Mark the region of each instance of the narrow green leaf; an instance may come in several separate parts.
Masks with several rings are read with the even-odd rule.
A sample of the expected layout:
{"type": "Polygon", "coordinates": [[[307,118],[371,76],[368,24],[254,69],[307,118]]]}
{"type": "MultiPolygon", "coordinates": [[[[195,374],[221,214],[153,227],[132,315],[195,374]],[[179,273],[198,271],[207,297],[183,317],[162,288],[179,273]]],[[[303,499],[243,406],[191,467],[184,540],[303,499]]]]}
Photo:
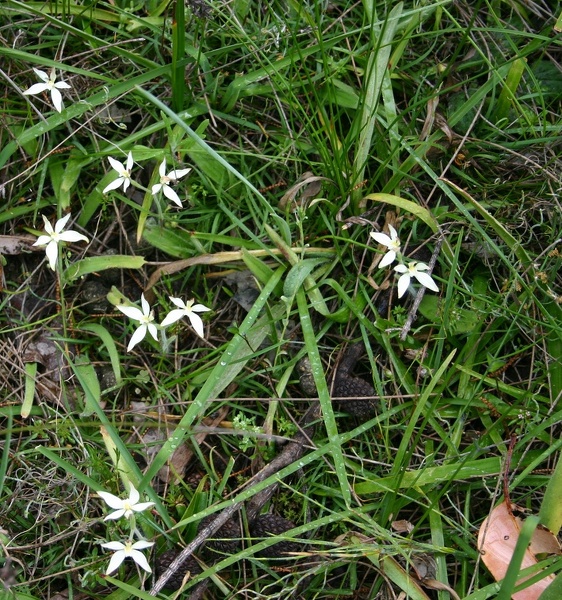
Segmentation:
{"type": "Polygon", "coordinates": [[[539,513],[541,524],[557,536],[562,526],[562,460],[559,455],[557,464],[553,474],[549,479],[539,513]]]}
{"type": "Polygon", "coordinates": [[[126,269],[141,269],[144,265],[146,260],[142,257],[123,255],[108,255],[110,256],[89,257],[76,262],[65,270],[63,276],[67,282],[71,282],[85,275],[113,268],[126,269]]]}
{"type": "Polygon", "coordinates": [[[399,476],[391,476],[379,478],[372,478],[367,481],[359,483],[355,486],[355,491],[360,495],[386,492],[391,490],[404,489],[415,487],[433,486],[452,481],[475,477],[483,478],[497,476],[501,471],[502,466],[501,457],[493,457],[484,459],[470,460],[463,462],[406,471],[399,476]]]}
{"type": "Polygon", "coordinates": [[[35,382],[38,364],[35,362],[25,363],[25,385],[24,400],[21,409],[21,417],[26,418],[28,417],[32,409],[35,392],[35,382]]]}
{"type": "Polygon", "coordinates": [[[259,282],[264,285],[269,281],[274,274],[275,271],[258,258],[254,256],[243,247],[241,251],[242,255],[242,259],[247,267],[259,282]]]}
{"type": "Polygon", "coordinates": [[[540,596],[538,600],[560,600],[562,597],[562,573],[559,573],[554,580],[540,596]]]}
{"type": "Polygon", "coordinates": [[[301,287],[314,269],[318,266],[326,262],[323,258],[310,258],[301,260],[291,268],[285,280],[283,288],[283,292],[286,297],[293,297],[301,287]]]}
{"type": "Polygon", "coordinates": [[[387,203],[402,209],[412,214],[427,224],[435,234],[438,230],[438,225],[436,221],[428,210],[416,203],[391,194],[383,193],[375,193],[364,196],[364,200],[374,200],[374,201],[387,203]]]}
{"type": "Polygon", "coordinates": [[[89,416],[96,413],[94,403],[99,406],[101,401],[101,390],[99,381],[95,369],[87,355],[81,355],[75,358],[74,364],[75,368],[80,374],[84,385],[88,387],[89,394],[85,394],[85,404],[81,416],[89,416]]]}
{"type": "Polygon", "coordinates": [[[174,111],[179,112],[184,108],[185,92],[185,68],[181,61],[185,56],[185,40],[186,36],[185,23],[185,2],[181,1],[175,1],[174,18],[172,24],[172,63],[171,72],[172,94],[172,107],[174,111]]]}
{"type": "MultiPolygon", "coordinates": [[[[394,557],[386,556],[379,549],[374,549],[373,552],[366,553],[366,557],[374,564],[376,568],[384,572],[386,577],[402,590],[408,599],[413,600],[429,600],[430,597],[423,591],[419,583],[408,574],[402,566],[398,563],[394,557]]],[[[363,544],[362,540],[352,537],[352,541],[355,539],[358,545],[363,544]]]]}
{"type": "Polygon", "coordinates": [[[393,7],[383,25],[383,29],[377,24],[371,22],[371,46],[369,59],[365,73],[363,107],[359,120],[360,133],[353,165],[354,182],[359,182],[363,180],[369,154],[371,149],[378,104],[384,79],[390,77],[389,70],[390,58],[393,40],[403,8],[403,3],[399,2],[393,7]]]}
{"type": "Polygon", "coordinates": [[[80,325],[80,330],[87,331],[96,335],[100,338],[108,353],[117,384],[121,382],[121,375],[119,354],[113,338],[107,329],[99,323],[86,323],[80,325]]]}
{"type": "MultiPolygon", "coordinates": [[[[113,577],[109,576],[105,576],[104,580],[114,585],[121,590],[127,593],[127,598],[137,598],[141,600],[154,600],[154,596],[147,592],[142,590],[135,586],[131,585],[113,577]]],[[[106,600],[110,600],[111,596],[106,596],[106,600]]]]}
{"type": "Polygon", "coordinates": [[[516,92],[526,67],[527,62],[526,58],[518,58],[512,62],[503,87],[498,99],[491,118],[492,122],[496,123],[508,117],[509,111],[512,107],[516,96],[516,92]]]}
{"type": "Polygon", "coordinates": [[[333,444],[332,451],[333,463],[339,483],[342,496],[347,506],[351,506],[351,489],[347,477],[346,468],[341,446],[336,441],[338,437],[338,431],[328,387],[323,369],[316,338],[309,313],[304,290],[300,289],[296,295],[298,309],[304,340],[311,366],[312,373],[317,390],[321,407],[323,420],[325,424],[328,437],[333,444]]]}

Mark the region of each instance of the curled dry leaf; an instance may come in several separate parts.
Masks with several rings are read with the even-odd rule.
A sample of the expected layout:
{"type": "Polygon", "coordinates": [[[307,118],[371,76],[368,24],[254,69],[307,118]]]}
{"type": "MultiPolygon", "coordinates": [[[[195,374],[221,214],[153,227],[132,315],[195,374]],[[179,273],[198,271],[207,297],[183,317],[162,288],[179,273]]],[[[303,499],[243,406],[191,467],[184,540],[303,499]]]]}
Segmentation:
{"type": "Polygon", "coordinates": [[[410,533],[414,530],[414,525],[410,522],[406,520],[396,520],[391,523],[392,529],[397,532],[402,534],[406,533],[410,533]]]}
{"type": "MultiPolygon", "coordinates": [[[[484,563],[497,581],[504,579],[514,551],[523,522],[512,514],[505,502],[503,502],[493,509],[490,515],[481,525],[478,538],[478,547],[484,563]]],[[[538,529],[534,532],[530,546],[526,550],[521,566],[521,570],[537,564],[537,554],[560,554],[560,546],[554,535],[545,529],[538,529]]],[[[512,595],[513,600],[536,600],[554,579],[554,575],[549,575],[523,590],[512,595]]],[[[518,584],[526,579],[522,578],[518,584]]]]}
{"type": "Polygon", "coordinates": [[[302,174],[294,185],[290,187],[280,200],[277,206],[284,211],[288,204],[291,204],[296,201],[296,198],[300,191],[300,197],[297,203],[302,206],[304,204],[310,199],[315,197],[321,191],[322,181],[330,181],[328,178],[319,176],[314,176],[312,172],[306,172],[302,174]]]}

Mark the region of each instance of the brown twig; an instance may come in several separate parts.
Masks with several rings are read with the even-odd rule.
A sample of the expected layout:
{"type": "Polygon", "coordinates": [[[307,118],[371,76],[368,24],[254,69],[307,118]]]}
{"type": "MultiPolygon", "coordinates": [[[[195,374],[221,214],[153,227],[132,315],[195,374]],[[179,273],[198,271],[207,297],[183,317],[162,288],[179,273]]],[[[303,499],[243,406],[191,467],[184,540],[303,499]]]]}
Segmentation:
{"type": "MultiPolygon", "coordinates": [[[[292,441],[286,445],[282,452],[255,475],[245,486],[246,490],[265,480],[287,466],[298,460],[304,454],[305,444],[310,440],[305,430],[319,417],[320,411],[318,402],[313,402],[300,421],[301,428],[292,441]]],[[[154,584],[150,592],[151,595],[155,595],[164,587],[166,583],[181,567],[188,557],[234,515],[243,506],[243,501],[239,501],[226,508],[217,515],[215,519],[202,528],[192,542],[186,546],[154,584]]],[[[271,488],[275,489],[275,483],[256,494],[248,504],[247,512],[249,523],[255,518],[269,497],[267,491],[271,488]]],[[[195,591],[191,598],[197,597],[195,591]]]]}

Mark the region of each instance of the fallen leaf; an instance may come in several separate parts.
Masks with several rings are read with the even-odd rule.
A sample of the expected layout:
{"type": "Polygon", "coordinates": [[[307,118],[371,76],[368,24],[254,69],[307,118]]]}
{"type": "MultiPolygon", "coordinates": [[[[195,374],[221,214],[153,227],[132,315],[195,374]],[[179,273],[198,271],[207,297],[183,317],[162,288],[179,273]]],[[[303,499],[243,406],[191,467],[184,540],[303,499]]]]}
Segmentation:
{"type": "MultiPolygon", "coordinates": [[[[504,501],[493,509],[490,515],[481,525],[478,538],[478,548],[482,556],[482,560],[497,581],[502,580],[505,576],[514,552],[522,525],[522,521],[513,515],[504,501]]],[[[553,553],[560,553],[560,547],[554,535],[544,529],[537,529],[534,533],[530,546],[526,550],[521,565],[521,570],[537,564],[536,554],[541,553],[553,554],[552,549],[557,550],[553,553]]],[[[539,581],[523,590],[512,595],[512,600],[537,600],[541,594],[554,579],[554,575],[548,575],[539,581]]],[[[518,581],[519,585],[528,578],[522,578],[518,581]]]]}
{"type": "Polygon", "coordinates": [[[285,210],[288,204],[297,203],[296,204],[303,205],[308,199],[313,198],[321,191],[322,181],[331,181],[325,177],[315,176],[310,172],[306,172],[302,174],[294,185],[290,187],[280,200],[277,207],[281,210],[285,210]],[[300,199],[296,202],[296,198],[300,191],[300,199]]]}
{"type": "Polygon", "coordinates": [[[45,250],[41,248],[34,248],[32,247],[37,238],[29,235],[0,235],[0,254],[7,255],[15,255],[19,254],[23,251],[28,251],[32,250],[34,251],[45,250]]]}

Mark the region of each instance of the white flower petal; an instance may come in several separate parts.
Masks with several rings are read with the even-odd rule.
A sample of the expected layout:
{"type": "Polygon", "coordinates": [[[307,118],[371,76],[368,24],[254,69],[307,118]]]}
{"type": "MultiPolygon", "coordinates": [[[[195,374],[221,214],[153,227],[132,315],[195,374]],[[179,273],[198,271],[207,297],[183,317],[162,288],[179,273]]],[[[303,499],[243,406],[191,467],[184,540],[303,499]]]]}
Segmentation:
{"type": "Polygon", "coordinates": [[[142,311],[145,316],[148,316],[150,313],[150,306],[147,300],[145,299],[144,294],[141,294],[141,301],[142,311]]]}
{"type": "Polygon", "coordinates": [[[163,184],[159,183],[152,185],[151,192],[154,196],[155,195],[160,192],[160,190],[164,187],[163,184]]]}
{"type": "Polygon", "coordinates": [[[106,575],[109,575],[118,569],[126,557],[125,550],[117,550],[111,557],[108,567],[106,571],[106,575]]]}
{"type": "Polygon", "coordinates": [[[137,504],[140,498],[140,494],[139,493],[132,483],[130,483],[129,504],[133,505],[137,504]]]}
{"type": "Polygon", "coordinates": [[[134,347],[136,345],[142,341],[146,335],[146,333],[148,328],[146,324],[141,324],[136,330],[130,340],[126,351],[131,351],[134,347]]]}
{"type": "Polygon", "coordinates": [[[67,232],[62,232],[59,236],[60,240],[67,242],[74,242],[83,241],[87,242],[89,241],[87,237],[77,232],[72,230],[65,231],[67,232]]]}
{"type": "Polygon", "coordinates": [[[168,313],[168,314],[161,323],[161,327],[166,327],[179,320],[185,315],[184,310],[180,309],[174,309],[168,313]]]}
{"type": "Polygon", "coordinates": [[[393,241],[398,239],[398,235],[396,229],[390,224],[388,224],[390,235],[391,240],[393,241]]]}
{"type": "Polygon", "coordinates": [[[60,81],[61,82],[56,82],[54,85],[55,88],[62,89],[71,89],[71,85],[67,84],[66,82],[60,81]]]}
{"type": "Polygon", "coordinates": [[[383,268],[389,265],[394,261],[396,257],[396,252],[393,250],[389,250],[383,257],[380,262],[378,266],[379,268],[383,268]]]}
{"type": "Polygon", "coordinates": [[[60,113],[62,110],[62,96],[60,92],[56,87],[52,87],[50,91],[53,104],[56,110],[60,113]]]}
{"type": "Polygon", "coordinates": [[[49,89],[48,85],[45,83],[38,83],[34,84],[28,89],[23,92],[24,95],[34,95],[39,94],[49,89]]]}
{"type": "Polygon", "coordinates": [[[168,185],[164,185],[162,189],[163,189],[164,196],[165,196],[169,199],[175,203],[180,207],[184,207],[179,197],[175,191],[169,186],[168,185]]]}
{"type": "Polygon", "coordinates": [[[126,192],[126,191],[130,185],[130,178],[126,177],[124,178],[123,179],[123,191],[126,192]]]}
{"type": "Polygon", "coordinates": [[[139,540],[132,545],[132,549],[139,550],[140,550],[152,547],[154,544],[154,542],[149,542],[145,540],[139,540]]]}
{"type": "Polygon", "coordinates": [[[191,168],[185,168],[187,169],[182,169],[170,171],[168,174],[168,178],[172,179],[173,180],[178,180],[188,174],[191,170],[191,168]]]}
{"type": "Polygon", "coordinates": [[[408,267],[402,264],[401,264],[394,266],[394,270],[399,273],[409,273],[409,271],[408,267]]]}
{"type": "Polygon", "coordinates": [[[108,161],[110,162],[111,167],[115,170],[121,175],[125,171],[125,167],[124,166],[121,162],[114,159],[112,157],[108,157],[108,161]]]}
{"type": "Polygon", "coordinates": [[[133,549],[130,554],[131,558],[143,569],[147,572],[152,574],[152,570],[148,563],[147,559],[139,550],[133,549]]]}
{"type": "Polygon", "coordinates": [[[111,520],[117,520],[124,516],[126,511],[122,508],[111,513],[104,518],[104,521],[111,520]]]}
{"type": "Polygon", "coordinates": [[[153,338],[153,339],[157,341],[158,339],[158,332],[156,327],[154,323],[148,323],[147,327],[148,329],[148,331],[153,338]]]}
{"type": "Polygon", "coordinates": [[[34,246],[38,246],[47,245],[52,239],[50,235],[41,235],[33,245],[34,246]]]}
{"type": "Polygon", "coordinates": [[[123,506],[123,500],[116,496],[108,492],[100,491],[96,493],[106,502],[110,508],[117,509],[121,509],[123,506]]]}
{"type": "Polygon", "coordinates": [[[49,76],[46,72],[41,70],[34,67],[33,66],[33,70],[38,77],[43,81],[46,83],[50,81],[50,77],[49,76]]]}
{"type": "Polygon", "coordinates": [[[387,247],[392,243],[392,241],[390,237],[384,233],[380,232],[370,232],[370,236],[378,242],[378,243],[387,247]]]}
{"type": "Polygon", "coordinates": [[[136,503],[131,507],[133,511],[137,512],[141,512],[155,505],[155,503],[153,502],[145,502],[143,503],[136,503]]]}
{"type": "Polygon", "coordinates": [[[54,271],[56,270],[56,265],[58,257],[58,246],[55,241],[51,239],[51,241],[47,244],[46,249],[46,253],[49,263],[50,268],[54,271]]]}
{"type": "Polygon", "coordinates": [[[186,308],[186,304],[181,298],[173,297],[169,297],[170,301],[179,308],[184,309],[186,308]]]}
{"type": "Polygon", "coordinates": [[[192,308],[191,310],[195,312],[205,312],[213,310],[201,304],[195,304],[192,308]]]}
{"type": "Polygon", "coordinates": [[[123,184],[125,178],[119,177],[109,184],[103,189],[102,193],[106,193],[109,191],[114,190],[118,188],[123,184]]]}
{"type": "Polygon", "coordinates": [[[195,332],[200,336],[198,337],[204,338],[204,325],[202,320],[197,314],[193,313],[186,314],[187,315],[195,332]]]}
{"type": "Polygon", "coordinates": [[[410,282],[410,275],[407,273],[405,273],[399,278],[398,283],[398,297],[401,298],[406,292],[409,286],[410,282]]]}
{"type": "Polygon", "coordinates": [[[166,173],[166,159],[164,159],[160,165],[159,168],[159,173],[160,177],[165,177],[166,173]]]}
{"type": "MultiPolygon", "coordinates": [[[[54,232],[59,233],[61,233],[69,220],[71,216],[69,212],[68,214],[60,219],[55,223],[54,232]]],[[[49,226],[50,228],[50,224],[49,222],[49,226]]]]}
{"type": "Polygon", "coordinates": [[[418,272],[414,274],[414,275],[418,282],[427,288],[433,291],[438,292],[439,288],[429,274],[422,272],[418,272]]]}
{"type": "Polygon", "coordinates": [[[126,169],[129,174],[133,166],[133,157],[131,152],[128,153],[128,154],[126,166],[126,169]]]}
{"type": "Polygon", "coordinates": [[[130,318],[137,321],[141,321],[144,315],[142,311],[138,307],[125,305],[118,305],[115,307],[124,314],[130,318]]]}
{"type": "Polygon", "coordinates": [[[50,222],[48,220],[45,215],[42,215],[43,220],[44,222],[45,230],[47,234],[51,235],[56,232],[55,231],[52,226],[50,222]]]}
{"type": "Polygon", "coordinates": [[[112,542],[108,542],[101,544],[101,547],[107,549],[115,551],[121,550],[125,550],[125,546],[123,543],[115,541],[110,541],[112,542]]]}

